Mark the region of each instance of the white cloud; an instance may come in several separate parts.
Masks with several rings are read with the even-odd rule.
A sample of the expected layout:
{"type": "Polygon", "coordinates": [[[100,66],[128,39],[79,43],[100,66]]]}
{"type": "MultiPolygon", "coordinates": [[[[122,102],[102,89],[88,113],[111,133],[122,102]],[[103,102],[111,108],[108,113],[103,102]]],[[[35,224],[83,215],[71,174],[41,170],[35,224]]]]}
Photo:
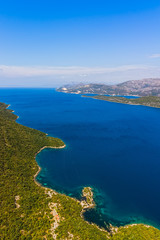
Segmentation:
{"type": "Polygon", "coordinates": [[[149,57],[152,58],[160,58],[160,52],[159,54],[157,53],[158,54],[153,54],[149,57]]]}
{"type": "Polygon", "coordinates": [[[96,83],[114,84],[122,82],[129,80],[136,80],[146,78],[156,78],[160,77],[160,67],[156,66],[136,65],[128,65],[108,68],[102,67],[82,67],[74,66],[66,67],[32,66],[12,66],[0,65],[0,87],[52,87],[59,86],[70,83],[76,83],[80,82],[91,83],[98,82],[96,83]]]}
{"type": "Polygon", "coordinates": [[[31,67],[23,66],[12,66],[0,65],[0,76],[11,77],[25,77],[44,76],[57,76],[62,75],[60,76],[69,75],[75,75],[86,76],[94,74],[103,74],[107,73],[124,72],[132,70],[137,70],[141,69],[145,70],[147,68],[146,66],[138,65],[129,65],[116,67],[110,68],[92,67],[78,67],[74,66],[68,67],[45,67],[35,66],[31,67]]]}

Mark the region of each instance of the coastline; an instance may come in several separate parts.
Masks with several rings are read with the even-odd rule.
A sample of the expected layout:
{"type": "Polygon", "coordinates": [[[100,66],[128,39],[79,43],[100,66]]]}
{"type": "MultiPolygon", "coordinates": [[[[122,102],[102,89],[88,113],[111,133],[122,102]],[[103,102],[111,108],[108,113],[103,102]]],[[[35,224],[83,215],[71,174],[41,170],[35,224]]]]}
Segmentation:
{"type": "MultiPolygon", "coordinates": [[[[104,101],[112,103],[125,104],[125,105],[138,106],[148,107],[158,109],[160,109],[160,107],[156,106],[151,106],[143,104],[130,103],[120,102],[115,101],[111,101],[104,99],[102,99],[90,96],[82,95],[81,96],[81,97],[92,98],[92,99],[104,101]]],[[[98,96],[102,96],[104,95],[100,95],[98,96]]],[[[116,97],[118,97],[117,95],[116,97]]]]}
{"type": "MultiPolygon", "coordinates": [[[[35,155],[35,160],[38,167],[38,171],[34,174],[34,181],[36,185],[46,190],[49,190],[55,193],[55,194],[59,193],[54,190],[54,189],[44,186],[39,182],[36,179],[36,178],[40,172],[42,168],[39,166],[37,160],[36,162],[36,157],[39,153],[45,149],[49,148],[56,149],[62,149],[66,147],[66,144],[63,145],[58,147],[49,146],[45,146],[41,148],[40,149],[35,155]]],[[[79,200],[73,197],[68,196],[71,198],[80,203],[82,207],[82,212],[81,210],[80,215],[88,224],[89,222],[84,218],[83,214],[86,210],[91,209],[97,206],[96,205],[95,203],[91,204],[91,206],[87,206],[83,207],[82,205],[83,200],[79,200]]],[[[141,224],[147,227],[154,227],[156,230],[157,228],[151,225],[150,225],[143,223],[132,223],[128,224],[120,227],[122,227],[127,228],[131,226],[133,226],[141,224]]],[[[90,223],[94,225],[98,228],[98,229],[103,231],[107,231],[108,230],[103,230],[95,223],[90,223]]],[[[136,104],[129,104],[128,105],[140,106],[144,106],[146,105],[136,104]]],[[[7,108],[9,108],[11,105],[12,104],[8,104],[7,108]]],[[[113,228],[118,228],[118,227],[110,225],[113,228]]],[[[91,187],[87,187],[91,190],[92,192],[92,188],[91,187]]],[[[94,198],[93,191],[92,193],[92,198],[94,198]]],[[[63,193],[63,195],[67,196],[67,195],[63,193]]],[[[120,103],[123,104],[128,104],[126,103],[120,103]]],[[[20,116],[17,116],[17,120],[19,117],[20,116]]],[[[96,99],[98,100],[103,100],[101,99],[96,99]]],[[[15,111],[13,110],[12,112],[14,113],[15,111]]],[[[81,97],[84,97],[82,94],[81,97]]],[[[120,102],[116,102],[114,103],[118,103],[120,102]]],[[[147,107],[151,107],[153,106],[149,106],[147,107]]],[[[46,135],[47,136],[48,136],[47,132],[46,135]]],[[[97,98],[93,98],[95,99],[97,98]]]]}
{"type": "MultiPolygon", "coordinates": [[[[39,186],[45,189],[49,189],[54,191],[55,190],[45,187],[36,180],[36,178],[40,172],[41,170],[41,168],[38,164],[36,160],[36,156],[43,150],[48,148],[57,149],[61,149],[66,147],[65,143],[64,145],[59,147],[45,146],[41,148],[40,149],[35,155],[35,157],[34,157],[38,167],[38,171],[35,173],[34,178],[34,182],[39,186]]],[[[46,135],[48,135],[47,133],[46,135]]]]}
{"type": "MultiPolygon", "coordinates": [[[[19,156],[21,152],[23,166],[20,171],[15,168],[15,172],[14,176],[17,180],[17,172],[21,176],[28,177],[27,173],[29,169],[33,169],[31,174],[29,171],[30,178],[26,178],[31,186],[33,186],[33,191],[31,187],[24,191],[23,183],[20,190],[15,194],[14,199],[14,204],[15,205],[11,204],[10,208],[13,209],[14,215],[13,221],[7,226],[9,230],[6,230],[12,235],[11,239],[14,238],[15,232],[14,230],[17,229],[21,234],[25,235],[26,238],[30,236],[31,232],[28,232],[21,228],[21,225],[16,221],[19,217],[23,217],[22,221],[25,225],[23,226],[32,226],[31,231],[36,235],[36,239],[41,238],[41,232],[38,232],[36,224],[40,224],[42,231],[43,227],[46,234],[43,238],[47,239],[46,235],[50,232],[50,233],[55,240],[58,234],[59,234],[58,229],[56,233],[55,230],[61,223],[60,230],[61,232],[61,227],[65,230],[67,226],[71,226],[70,230],[75,228],[76,233],[75,237],[78,236],[82,236],[78,239],[86,239],[83,236],[84,230],[89,229],[85,236],[91,236],[88,239],[92,239],[92,233],[96,234],[95,239],[110,239],[112,236],[111,227],[110,225],[110,229],[106,230],[100,227],[95,223],[91,223],[83,218],[85,217],[81,215],[80,206],[82,199],[81,201],[73,197],[68,196],[65,194],[61,194],[51,188],[44,186],[39,182],[35,179],[41,170],[41,168],[35,158],[43,149],[48,148],[59,149],[64,148],[67,146],[61,142],[59,147],[53,147],[49,145],[53,142],[51,141],[39,141],[39,135],[45,138],[45,134],[30,128],[25,127],[18,123],[13,124],[11,120],[9,124],[11,131],[13,128],[13,136],[15,131],[19,133],[19,134],[16,140],[19,139],[18,144],[20,147],[17,151],[17,159],[15,158],[18,167],[19,161],[19,156]],[[26,196],[29,192],[30,200],[33,195],[33,201],[35,196],[35,192],[40,198],[38,199],[47,199],[47,205],[44,205],[49,212],[53,217],[49,223],[50,228],[48,229],[47,225],[43,224],[42,226],[43,216],[48,220],[47,216],[42,214],[46,214],[46,210],[42,208],[44,201],[38,202],[43,204],[38,204],[39,208],[34,209],[34,215],[29,216],[24,214],[19,215],[23,209],[24,206],[28,206],[27,198],[26,196]],[[72,222],[72,218],[73,218],[81,223],[81,234],[78,227],[76,230],[76,224],[72,222]],[[27,155],[26,147],[26,143],[32,146],[32,154],[27,155]],[[63,209],[63,202],[64,204],[64,210],[66,209],[68,210],[61,215],[62,211],[60,205],[63,209]],[[29,138],[25,138],[22,134],[23,129],[25,130],[25,134],[29,138]],[[66,216],[67,221],[69,221],[65,223],[71,225],[65,225],[64,221],[66,216]],[[101,235],[101,232],[105,232],[106,235],[101,235]],[[33,139],[31,138],[29,134],[33,134],[33,139]],[[67,202],[73,206],[67,205],[67,202]],[[21,200],[22,198],[22,202],[16,202],[21,200]],[[45,211],[41,213],[41,209],[45,211]],[[69,220],[71,215],[71,221],[69,220]]],[[[93,196],[92,187],[87,187],[90,191],[89,203],[93,196]]],[[[17,189],[17,183],[13,181],[13,189],[17,189]]],[[[117,230],[119,234],[124,229],[123,227],[117,230]]],[[[4,127],[6,127],[5,118],[4,119],[4,127]]],[[[74,236],[67,232],[65,233],[70,235],[68,236],[74,236]]],[[[113,227],[113,235],[116,231],[114,232],[115,227],[113,227]]],[[[17,182],[24,183],[18,179],[17,182]]],[[[5,197],[6,200],[6,194],[4,189],[5,197]]],[[[8,191],[8,198],[10,193],[8,191]]],[[[141,229],[142,225],[138,227],[141,229]]],[[[135,225],[139,225],[141,224],[133,224],[135,225]]],[[[129,225],[126,229],[130,227],[129,225]]],[[[16,142],[12,143],[16,144],[16,142]]],[[[10,184],[11,186],[12,180],[10,184]]],[[[5,208],[4,211],[5,214],[5,208]]]]}
{"type": "MultiPolygon", "coordinates": [[[[6,108],[7,109],[12,105],[10,104],[8,104],[6,108]]],[[[20,116],[16,115],[17,116],[16,120],[20,118],[18,117],[20,116]]],[[[13,113],[16,111],[12,110],[12,114],[13,113]]]]}
{"type": "MultiPolygon", "coordinates": [[[[77,202],[82,206],[82,209],[80,213],[80,217],[88,224],[90,224],[94,226],[101,231],[108,233],[109,232],[105,229],[103,229],[95,223],[90,223],[89,221],[85,220],[85,218],[83,214],[87,211],[85,210],[91,209],[95,207],[96,207],[96,205],[93,199],[93,194],[92,189],[91,187],[87,187],[89,190],[91,194],[92,203],[90,205],[87,201],[80,199],[82,200],[79,200],[73,197],[69,196],[68,197],[65,193],[61,194],[72,199],[77,202]]],[[[54,190],[54,189],[44,186],[39,182],[36,179],[36,178],[40,172],[42,168],[39,166],[36,160],[36,156],[43,150],[47,148],[60,149],[64,148],[66,147],[65,143],[64,145],[59,147],[45,146],[40,149],[35,155],[35,157],[34,157],[38,167],[38,171],[35,173],[34,177],[34,181],[36,185],[44,189],[44,190],[48,190],[56,195],[57,194],[59,193],[54,190]]],[[[81,195],[82,199],[85,195],[84,196],[84,192],[85,186],[82,191],[82,197],[81,195]]],[[[112,227],[114,228],[113,225],[112,227]]],[[[48,135],[47,133],[46,135],[48,135]]]]}
{"type": "MultiPolygon", "coordinates": [[[[7,109],[12,105],[10,104],[8,104],[6,108],[7,109]]],[[[13,112],[13,111],[12,110],[12,112],[13,112]]]]}
{"type": "MultiPolygon", "coordinates": [[[[61,194],[67,197],[69,197],[80,204],[82,207],[82,209],[80,213],[80,217],[88,224],[90,224],[94,226],[101,231],[108,233],[114,234],[118,232],[118,229],[123,228],[129,228],[135,226],[143,225],[143,226],[148,228],[151,227],[155,229],[159,229],[152,225],[146,224],[142,222],[140,223],[132,223],[125,225],[124,225],[117,227],[116,225],[114,226],[110,223],[108,223],[108,228],[106,229],[102,228],[97,224],[93,222],[90,222],[85,219],[84,214],[86,211],[97,207],[94,201],[94,195],[92,191],[92,187],[88,186],[89,187],[85,187],[82,189],[82,199],[80,200],[79,200],[73,197],[67,196],[65,193],[61,194]],[[83,201],[83,197],[87,197],[86,196],[84,193],[84,189],[87,188],[88,188],[90,192],[91,202],[92,203],[88,203],[87,200],[88,199],[84,200],[83,201]]],[[[46,146],[43,147],[35,154],[35,158],[34,156],[36,162],[38,167],[38,171],[35,173],[34,177],[34,181],[36,185],[44,189],[45,190],[49,190],[49,192],[51,192],[55,194],[59,194],[59,192],[58,192],[53,189],[49,187],[44,186],[39,182],[36,179],[42,168],[39,166],[37,161],[36,161],[36,157],[39,153],[45,149],[49,148],[56,149],[62,149],[66,147],[66,144],[63,145],[58,147],[46,146]]],[[[48,135],[46,132],[46,136],[48,135]]],[[[100,100],[102,99],[97,99],[100,100]]]]}
{"type": "MultiPolygon", "coordinates": [[[[95,208],[96,208],[96,205],[94,201],[94,196],[92,190],[93,189],[89,186],[90,187],[84,187],[82,190],[82,198],[87,196],[84,195],[84,189],[87,188],[88,188],[91,194],[90,196],[91,198],[91,203],[89,204],[86,199],[86,201],[82,199],[80,200],[77,199],[73,197],[67,196],[65,193],[61,194],[67,197],[69,197],[80,204],[82,207],[82,209],[80,213],[80,217],[88,224],[90,224],[94,226],[101,231],[108,233],[114,234],[117,233],[118,229],[123,228],[127,228],[135,226],[142,225],[147,228],[152,227],[156,229],[159,229],[155,227],[154,226],[143,223],[132,223],[119,227],[111,225],[113,224],[108,223],[108,228],[106,229],[102,228],[98,225],[96,223],[87,221],[84,216],[83,214],[88,210],[95,208]]],[[[38,167],[38,171],[35,173],[34,177],[34,181],[36,185],[44,189],[44,190],[48,190],[55,194],[59,194],[59,192],[58,192],[53,189],[49,187],[44,186],[39,182],[36,179],[42,168],[38,165],[37,160],[36,162],[38,167]]],[[[35,159],[36,161],[36,156],[43,150],[47,148],[60,149],[64,148],[66,147],[65,143],[63,146],[57,147],[45,146],[40,149],[35,155],[35,159]]]]}
{"type": "MultiPolygon", "coordinates": [[[[38,154],[43,150],[47,148],[57,149],[61,149],[66,147],[65,143],[64,145],[57,147],[49,146],[45,146],[40,149],[35,155],[36,158],[37,155],[38,154]]],[[[48,135],[47,133],[46,135],[48,135]]]]}
{"type": "MultiPolygon", "coordinates": [[[[160,107],[156,106],[158,107],[154,106],[151,106],[143,104],[126,103],[121,102],[111,101],[103,99],[99,99],[92,96],[92,95],[88,96],[82,93],[68,92],[58,91],[56,92],[60,92],[70,94],[81,95],[81,97],[86,97],[98,100],[101,100],[113,103],[118,103],[128,105],[137,106],[141,106],[154,108],[159,109],[160,107]]],[[[135,95],[126,95],[123,97],[129,97],[127,96],[140,98],[143,96],[135,95]]],[[[112,94],[114,95],[107,95],[109,97],[120,97],[122,96],[116,95],[112,94]]],[[[95,95],[97,96],[106,96],[106,95],[100,94],[95,95]]],[[[92,93],[89,93],[87,94],[91,94],[92,93]]],[[[94,95],[96,94],[93,94],[94,95]]]]}
{"type": "MultiPolygon", "coordinates": [[[[54,189],[44,186],[39,182],[36,179],[36,178],[40,172],[42,168],[39,166],[37,161],[36,160],[36,156],[43,150],[48,148],[57,149],[62,149],[66,147],[65,143],[64,145],[59,147],[45,146],[41,148],[40,149],[37,153],[36,153],[34,158],[38,167],[38,171],[35,173],[34,177],[34,181],[38,186],[43,188],[44,189],[48,189],[55,192],[56,194],[56,191],[54,189]]],[[[92,203],[90,207],[89,203],[87,207],[87,201],[86,204],[83,208],[83,200],[79,200],[73,197],[69,196],[67,197],[69,197],[74,200],[81,204],[82,208],[82,212],[80,213],[85,212],[86,209],[88,209],[92,208],[96,206],[95,203],[92,205],[92,203]]],[[[93,198],[93,194],[92,189],[91,187],[86,187],[91,191],[91,195],[93,202],[94,202],[93,198]]],[[[62,193],[64,194],[60,193],[63,195],[68,196],[66,194],[62,193]]],[[[83,196],[83,191],[82,192],[82,198],[83,196]]],[[[82,215],[81,217],[84,219],[84,218],[82,215]]],[[[99,228],[97,224],[96,226],[99,228]]],[[[48,135],[47,133],[46,135],[48,135]]],[[[84,186],[83,190],[84,188],[85,188],[84,186]]]]}
{"type": "MultiPolygon", "coordinates": [[[[87,210],[91,209],[95,207],[96,207],[96,205],[94,201],[94,196],[91,187],[84,187],[82,190],[82,194],[81,198],[83,199],[79,200],[73,197],[69,196],[66,195],[65,193],[61,194],[66,196],[67,197],[69,197],[80,204],[82,207],[82,209],[80,213],[80,217],[88,224],[94,225],[97,228],[101,231],[108,233],[109,232],[105,229],[103,229],[95,223],[91,223],[85,219],[84,215],[83,215],[86,211],[87,210]],[[84,193],[84,189],[88,189],[90,193],[90,203],[88,203],[87,199],[85,200],[82,198],[87,196],[84,193]]],[[[64,145],[59,147],[45,146],[40,149],[35,155],[35,157],[34,157],[38,167],[38,171],[35,173],[34,177],[34,181],[36,185],[44,189],[44,190],[48,190],[54,193],[55,194],[59,194],[54,189],[44,186],[39,182],[36,179],[36,178],[40,172],[42,168],[39,166],[37,161],[36,160],[36,156],[43,150],[47,148],[60,149],[64,148],[66,147],[65,143],[64,145]]],[[[112,227],[114,228],[113,225],[112,227]]],[[[48,135],[47,133],[46,135],[48,135]]]]}

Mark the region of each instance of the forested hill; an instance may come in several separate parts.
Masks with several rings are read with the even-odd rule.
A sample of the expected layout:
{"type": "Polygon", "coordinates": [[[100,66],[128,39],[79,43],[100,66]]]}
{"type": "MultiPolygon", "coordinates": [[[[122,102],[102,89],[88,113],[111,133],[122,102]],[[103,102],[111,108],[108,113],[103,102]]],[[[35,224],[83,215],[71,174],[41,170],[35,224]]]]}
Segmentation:
{"type": "Polygon", "coordinates": [[[90,224],[83,219],[82,214],[84,210],[80,201],[58,193],[48,188],[44,188],[36,183],[33,179],[39,168],[35,160],[35,155],[39,150],[45,146],[54,147],[61,147],[65,145],[60,139],[49,137],[47,137],[45,133],[23,126],[14,121],[18,117],[13,114],[11,110],[6,109],[7,105],[1,103],[0,106],[0,205],[0,240],[22,240],[26,239],[35,240],[67,239],[94,240],[125,240],[123,239],[132,240],[154,240],[160,240],[160,231],[152,227],[141,224],[135,225],[130,225],[118,228],[109,226],[108,231],[103,229],[99,229],[96,225],[90,224]]]}
{"type": "Polygon", "coordinates": [[[130,95],[147,96],[160,96],[160,78],[149,78],[151,79],[136,80],[124,82],[120,84],[115,85],[95,84],[94,83],[88,84],[67,85],[66,85],[57,89],[57,91],[69,93],[84,94],[92,94],[111,95],[119,95],[126,96],[130,95]]]}

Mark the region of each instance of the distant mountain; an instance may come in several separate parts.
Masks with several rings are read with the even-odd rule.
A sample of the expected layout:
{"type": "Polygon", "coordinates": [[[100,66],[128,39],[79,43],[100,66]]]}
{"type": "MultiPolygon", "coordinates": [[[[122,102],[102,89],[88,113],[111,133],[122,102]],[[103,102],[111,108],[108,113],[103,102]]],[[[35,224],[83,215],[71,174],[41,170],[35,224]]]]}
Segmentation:
{"type": "Polygon", "coordinates": [[[57,89],[57,91],[62,92],[68,93],[83,94],[92,94],[111,95],[121,95],[126,96],[130,95],[147,96],[159,96],[160,98],[160,78],[148,78],[150,79],[135,80],[127,81],[123,83],[115,85],[96,84],[90,83],[92,84],[84,84],[70,85],[66,85],[57,89]]]}

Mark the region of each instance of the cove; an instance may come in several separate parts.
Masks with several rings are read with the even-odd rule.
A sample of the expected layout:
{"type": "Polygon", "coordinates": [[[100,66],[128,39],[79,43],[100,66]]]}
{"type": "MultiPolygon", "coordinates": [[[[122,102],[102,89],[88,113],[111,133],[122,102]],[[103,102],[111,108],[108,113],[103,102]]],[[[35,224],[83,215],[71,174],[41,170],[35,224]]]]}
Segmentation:
{"type": "Polygon", "coordinates": [[[79,95],[59,93],[52,89],[0,89],[0,101],[11,104],[10,108],[14,110],[19,117],[18,122],[22,124],[42,131],[47,133],[51,136],[61,138],[67,146],[65,149],[45,149],[38,155],[36,159],[42,170],[37,178],[40,183],[71,196],[80,198],[81,191],[84,186],[90,186],[93,188],[95,199],[97,205],[96,209],[86,213],[85,218],[102,226],[106,223],[111,223],[118,226],[130,223],[146,223],[154,226],[160,228],[160,210],[159,206],[160,198],[160,193],[159,189],[160,181],[160,142],[159,138],[160,132],[160,109],[151,108],[142,106],[133,106],[102,101],[93,99],[83,98],[79,95]]]}

